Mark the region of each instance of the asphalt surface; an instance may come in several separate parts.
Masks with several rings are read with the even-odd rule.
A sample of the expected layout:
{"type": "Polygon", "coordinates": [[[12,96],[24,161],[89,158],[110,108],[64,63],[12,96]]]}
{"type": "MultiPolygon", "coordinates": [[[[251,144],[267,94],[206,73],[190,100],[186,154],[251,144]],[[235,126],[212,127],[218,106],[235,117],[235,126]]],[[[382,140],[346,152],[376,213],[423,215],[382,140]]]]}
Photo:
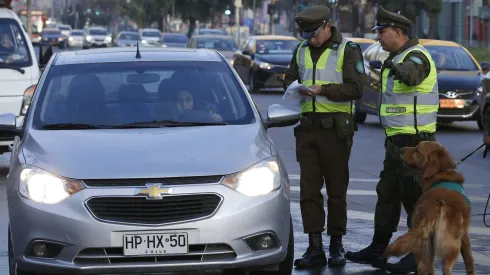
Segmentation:
{"type": "MultiPolygon", "coordinates": [[[[370,243],[373,232],[374,211],[376,202],[376,186],[384,155],[384,134],[375,116],[368,116],[366,123],[359,126],[359,130],[356,134],[350,162],[350,180],[348,194],[348,232],[344,239],[345,250],[359,250],[370,243]]],[[[466,191],[472,203],[472,220],[470,232],[473,252],[477,270],[477,274],[490,274],[490,229],[483,224],[483,213],[490,190],[490,159],[482,159],[482,149],[459,165],[458,170],[464,174],[466,181],[466,191]]],[[[307,236],[302,231],[302,222],[299,204],[299,167],[295,158],[295,144],[292,127],[269,129],[269,134],[274,142],[287,169],[292,187],[292,198],[291,205],[295,234],[295,258],[300,257],[304,252],[308,244],[307,236]]],[[[459,122],[449,125],[438,127],[437,140],[449,149],[455,159],[459,160],[478,147],[482,142],[482,133],[478,129],[475,122],[459,122]]],[[[0,181],[0,275],[8,275],[7,244],[7,230],[8,218],[4,184],[0,181]]],[[[348,262],[344,268],[325,268],[313,270],[295,270],[293,274],[310,274],[363,275],[386,274],[369,267],[348,262]]],[[[265,115],[268,106],[278,103],[295,107],[288,102],[282,100],[281,95],[273,94],[252,95],[261,112],[265,115]]],[[[406,231],[406,215],[402,209],[402,217],[400,222],[399,229],[394,238],[406,231]]],[[[466,274],[461,258],[453,271],[455,275],[466,274]]],[[[5,155],[0,158],[0,166],[8,166],[9,155],[5,155]]],[[[324,248],[328,253],[328,237],[324,234],[324,248]]],[[[438,262],[436,274],[442,274],[438,262]]],[[[490,216],[486,222],[490,223],[490,216]]]]}

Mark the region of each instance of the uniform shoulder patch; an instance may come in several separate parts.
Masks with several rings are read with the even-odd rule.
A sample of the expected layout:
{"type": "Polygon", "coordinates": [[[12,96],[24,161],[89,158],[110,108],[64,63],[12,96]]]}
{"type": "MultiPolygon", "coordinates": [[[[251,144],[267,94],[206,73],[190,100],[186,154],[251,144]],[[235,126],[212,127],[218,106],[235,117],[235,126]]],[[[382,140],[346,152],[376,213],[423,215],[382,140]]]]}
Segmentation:
{"type": "Polygon", "coordinates": [[[420,65],[424,64],[423,63],[422,60],[418,57],[414,56],[411,56],[409,59],[414,62],[420,65]]]}
{"type": "Polygon", "coordinates": [[[360,60],[359,59],[356,63],[356,68],[358,72],[362,74],[363,72],[364,74],[364,66],[360,60]]]}
{"type": "Polygon", "coordinates": [[[352,41],[348,41],[347,44],[348,45],[353,48],[355,48],[359,47],[356,43],[352,41]]]}

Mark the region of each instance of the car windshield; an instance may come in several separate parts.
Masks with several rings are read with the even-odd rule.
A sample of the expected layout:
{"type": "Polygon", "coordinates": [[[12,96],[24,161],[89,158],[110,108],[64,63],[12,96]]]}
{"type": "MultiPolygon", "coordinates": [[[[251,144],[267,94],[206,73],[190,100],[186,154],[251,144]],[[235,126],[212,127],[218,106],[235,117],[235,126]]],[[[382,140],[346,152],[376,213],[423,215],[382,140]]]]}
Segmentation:
{"type": "Polygon", "coordinates": [[[220,51],[235,51],[239,48],[237,44],[232,38],[228,38],[224,37],[225,38],[199,38],[197,41],[197,48],[201,48],[214,49],[220,51]]]}
{"type": "Polygon", "coordinates": [[[33,124],[36,129],[47,129],[54,125],[81,125],[85,127],[94,126],[98,128],[145,127],[149,128],[185,124],[230,124],[234,125],[254,123],[255,117],[248,100],[237,79],[225,62],[194,62],[136,62],[79,64],[55,66],[51,67],[42,88],[34,111],[33,124]]]}
{"type": "Polygon", "coordinates": [[[89,32],[89,34],[94,35],[108,35],[108,31],[107,30],[99,29],[90,29],[89,32]]]}
{"type": "Polygon", "coordinates": [[[225,32],[221,30],[217,29],[200,29],[199,31],[198,29],[198,34],[201,35],[207,35],[209,34],[214,35],[212,34],[217,35],[225,34],[225,32]]]}
{"type": "Polygon", "coordinates": [[[66,26],[59,26],[57,27],[61,30],[70,30],[70,27],[66,26]]]}
{"type": "Polygon", "coordinates": [[[73,36],[83,36],[84,35],[83,31],[72,31],[71,34],[73,36]]]}
{"type": "Polygon", "coordinates": [[[460,47],[444,46],[424,46],[430,53],[435,63],[438,70],[443,70],[466,71],[475,71],[479,69],[476,64],[469,55],[464,49],[460,47]]]}
{"type": "Polygon", "coordinates": [[[256,43],[256,53],[261,54],[292,54],[296,48],[299,42],[295,40],[257,40],[256,43]]]}
{"type": "Polygon", "coordinates": [[[163,37],[163,42],[172,43],[186,43],[188,42],[188,38],[184,35],[173,35],[165,34],[163,37]]]}
{"type": "Polygon", "coordinates": [[[141,41],[142,40],[139,34],[135,33],[121,33],[119,37],[120,40],[132,40],[136,41],[137,40],[141,41]]]}
{"type": "Polygon", "coordinates": [[[45,30],[41,33],[48,35],[61,35],[61,32],[58,30],[45,30]]]}
{"type": "Polygon", "coordinates": [[[0,74],[5,74],[2,71],[11,67],[18,68],[30,66],[32,64],[32,60],[28,49],[28,45],[23,32],[22,28],[15,20],[7,18],[0,18],[0,74]]]}
{"type": "Polygon", "coordinates": [[[160,37],[160,33],[155,31],[143,31],[142,34],[142,36],[147,37],[153,37],[158,38],[160,37]]]}

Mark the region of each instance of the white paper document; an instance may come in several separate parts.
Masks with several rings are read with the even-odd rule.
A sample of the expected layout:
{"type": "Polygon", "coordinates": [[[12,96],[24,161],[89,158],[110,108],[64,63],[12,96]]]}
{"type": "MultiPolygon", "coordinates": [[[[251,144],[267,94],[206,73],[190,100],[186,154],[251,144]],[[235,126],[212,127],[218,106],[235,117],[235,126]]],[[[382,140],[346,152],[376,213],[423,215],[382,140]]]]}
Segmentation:
{"type": "Polygon", "coordinates": [[[312,89],[303,84],[298,83],[298,81],[297,80],[290,85],[289,85],[283,96],[283,99],[299,100],[303,99],[304,95],[300,94],[300,90],[313,91],[312,89]]]}

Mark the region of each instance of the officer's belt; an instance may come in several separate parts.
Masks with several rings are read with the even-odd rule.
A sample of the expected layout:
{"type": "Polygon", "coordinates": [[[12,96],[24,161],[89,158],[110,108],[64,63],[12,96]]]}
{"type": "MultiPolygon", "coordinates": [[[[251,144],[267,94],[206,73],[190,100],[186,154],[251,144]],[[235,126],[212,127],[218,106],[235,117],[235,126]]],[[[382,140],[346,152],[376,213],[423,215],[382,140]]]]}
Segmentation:
{"type": "Polygon", "coordinates": [[[388,137],[387,136],[387,141],[388,141],[396,145],[405,146],[405,145],[414,144],[418,144],[418,142],[426,140],[430,140],[434,138],[434,133],[430,133],[423,132],[416,134],[401,134],[388,137]]]}
{"type": "Polygon", "coordinates": [[[328,124],[333,124],[333,120],[332,120],[335,113],[326,113],[324,114],[319,115],[315,115],[307,114],[309,115],[302,114],[300,117],[300,122],[302,125],[313,126],[325,126],[326,122],[328,124]]]}

